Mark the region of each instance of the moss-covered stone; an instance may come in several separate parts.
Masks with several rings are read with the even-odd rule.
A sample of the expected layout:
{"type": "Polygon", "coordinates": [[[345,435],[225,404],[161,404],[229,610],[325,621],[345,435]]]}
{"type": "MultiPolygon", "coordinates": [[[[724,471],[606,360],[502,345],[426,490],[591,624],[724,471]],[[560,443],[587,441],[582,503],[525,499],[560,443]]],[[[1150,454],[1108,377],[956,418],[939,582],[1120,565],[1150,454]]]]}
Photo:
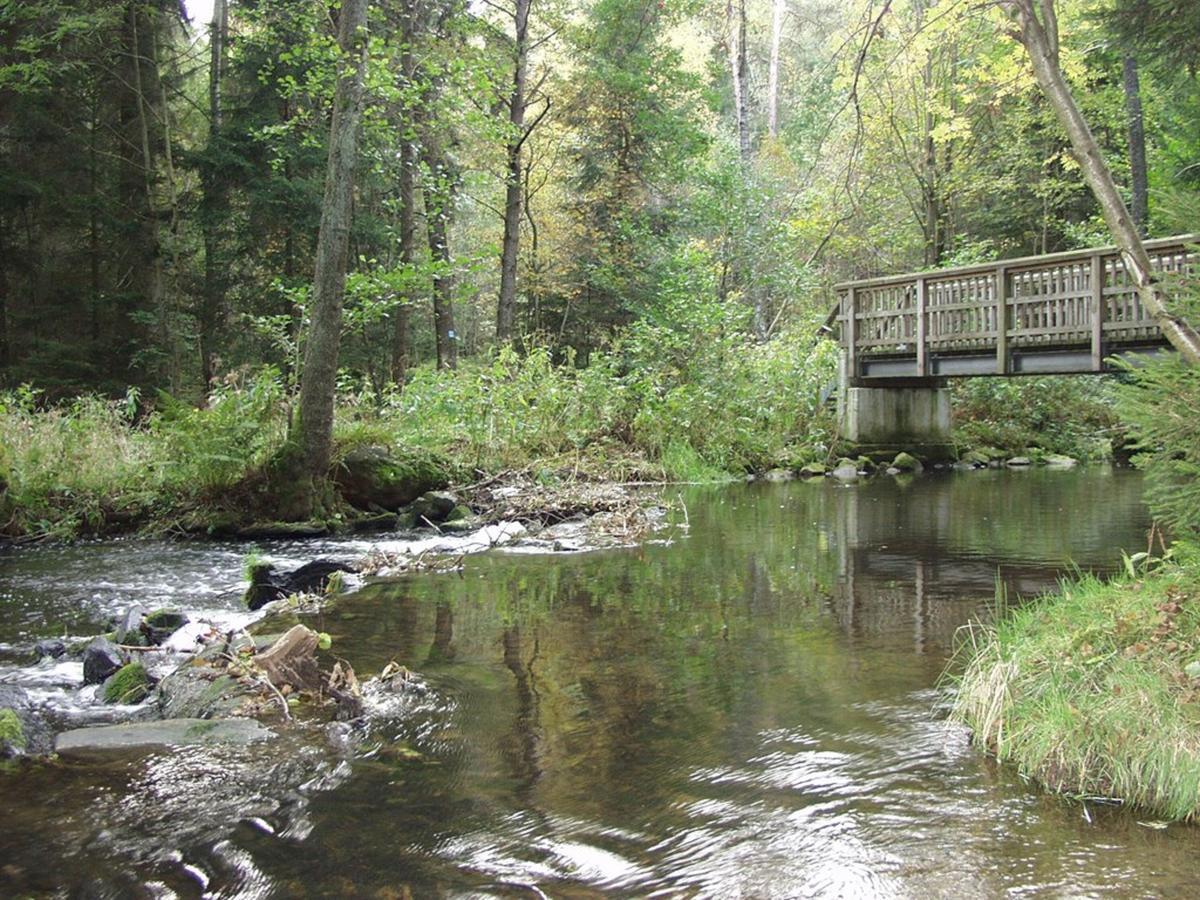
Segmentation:
{"type": "Polygon", "coordinates": [[[26,748],[26,738],[21,720],[11,708],[2,708],[0,712],[0,759],[20,754],[26,748]]]}
{"type": "Polygon", "coordinates": [[[898,470],[901,472],[919,472],[923,470],[923,465],[917,458],[906,452],[902,452],[898,453],[891,463],[890,468],[898,470]]]}
{"type": "Polygon", "coordinates": [[[103,694],[104,701],[108,703],[131,704],[140,703],[148,695],[150,687],[150,678],[144,666],[140,663],[130,663],[121,668],[104,683],[103,694]]]}
{"type": "Polygon", "coordinates": [[[335,483],[343,498],[357,508],[367,510],[380,509],[395,510],[411,502],[428,491],[444,488],[451,480],[451,466],[445,459],[426,451],[410,449],[396,450],[375,446],[362,446],[350,450],[341,461],[335,476],[335,483]]]}
{"type": "Polygon", "coordinates": [[[800,476],[806,478],[819,477],[825,475],[827,471],[827,467],[822,463],[814,462],[809,462],[800,467],[799,472],[800,476]]]}

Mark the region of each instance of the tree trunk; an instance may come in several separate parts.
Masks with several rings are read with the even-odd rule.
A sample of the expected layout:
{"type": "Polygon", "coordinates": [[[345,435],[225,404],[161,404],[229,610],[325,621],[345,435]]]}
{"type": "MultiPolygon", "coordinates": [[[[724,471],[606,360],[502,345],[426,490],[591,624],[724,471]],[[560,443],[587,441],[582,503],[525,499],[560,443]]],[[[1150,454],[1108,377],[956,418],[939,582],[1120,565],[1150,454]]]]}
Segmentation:
{"type": "Polygon", "coordinates": [[[747,96],[748,65],[746,51],[746,17],[744,0],[737,0],[736,9],[733,0],[726,0],[726,21],[728,33],[728,49],[737,133],[741,159],[745,162],[750,159],[751,153],[747,96]]]}
{"type": "Polygon", "coordinates": [[[228,18],[226,0],[214,0],[210,34],[209,103],[209,124],[208,147],[210,155],[202,177],[203,207],[204,205],[203,238],[205,263],[203,292],[198,325],[202,388],[206,396],[211,389],[215,376],[215,334],[219,313],[223,300],[223,281],[219,264],[219,229],[217,218],[223,206],[220,187],[212,154],[220,137],[222,126],[222,91],[228,18]]]}
{"type": "MultiPolygon", "coordinates": [[[[399,251],[401,264],[410,272],[415,259],[415,236],[416,168],[418,163],[415,141],[406,135],[400,141],[400,170],[398,187],[400,198],[399,229],[399,251]]],[[[391,380],[398,386],[404,385],[409,359],[409,315],[412,298],[407,292],[394,312],[391,362],[391,380]]],[[[416,75],[416,62],[412,47],[416,34],[416,19],[415,0],[404,0],[402,7],[402,32],[403,46],[400,59],[401,75],[406,86],[412,85],[416,75]]]]}
{"type": "Polygon", "coordinates": [[[439,369],[455,369],[457,364],[457,334],[455,330],[453,308],[454,278],[451,268],[452,260],[449,247],[448,230],[452,199],[450,186],[442,191],[426,184],[424,191],[427,225],[427,237],[431,256],[437,270],[433,277],[433,300],[437,363],[439,369]]]}
{"type": "Polygon", "coordinates": [[[769,62],[768,85],[768,134],[773,139],[778,137],[779,62],[781,40],[786,0],[773,0],[772,30],[769,62]]]}
{"type": "Polygon", "coordinates": [[[515,0],[514,22],[515,28],[513,86],[509,101],[510,136],[506,147],[507,169],[499,295],[497,307],[496,338],[498,344],[509,344],[514,338],[514,316],[522,207],[522,149],[526,136],[524,120],[527,105],[526,88],[528,65],[528,24],[532,0],[515,0]]]}
{"type": "Polygon", "coordinates": [[[344,56],[335,91],[324,195],[316,252],[312,298],[310,303],[311,317],[302,373],[299,409],[299,437],[304,475],[308,509],[300,511],[310,516],[314,504],[326,489],[332,450],[332,427],[346,274],[359,124],[363,105],[363,87],[367,56],[367,0],[342,0],[338,40],[344,56]]]}
{"type": "Polygon", "coordinates": [[[1106,223],[1121,254],[1127,272],[1136,287],[1141,302],[1168,340],[1191,365],[1200,362],[1200,334],[1186,322],[1168,311],[1163,293],[1135,224],[1130,216],[1098,144],[1075,102],[1059,64],[1057,21],[1052,0],[1039,0],[1040,20],[1032,0],[1001,0],[1002,7],[1018,21],[1020,41],[1026,48],[1039,84],[1070,140],[1074,155],[1089,186],[1101,207],[1106,223]]]}
{"type": "Polygon", "coordinates": [[[1138,65],[1135,57],[1128,53],[1123,59],[1123,83],[1128,124],[1129,153],[1132,193],[1130,210],[1135,226],[1143,237],[1147,234],[1148,222],[1148,179],[1145,134],[1138,65]]]}

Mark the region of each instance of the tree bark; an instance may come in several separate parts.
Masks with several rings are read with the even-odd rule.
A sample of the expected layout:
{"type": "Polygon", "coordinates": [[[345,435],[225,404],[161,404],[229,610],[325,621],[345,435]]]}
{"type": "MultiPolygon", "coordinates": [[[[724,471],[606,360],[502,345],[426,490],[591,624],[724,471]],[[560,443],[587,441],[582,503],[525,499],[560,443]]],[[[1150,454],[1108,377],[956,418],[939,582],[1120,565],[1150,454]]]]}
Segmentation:
{"type": "Polygon", "coordinates": [[[1129,158],[1132,190],[1130,211],[1135,225],[1142,236],[1146,236],[1148,228],[1148,177],[1144,122],[1137,59],[1131,54],[1126,54],[1123,60],[1123,83],[1128,125],[1129,158]]]}
{"type": "Polygon", "coordinates": [[[768,79],[768,120],[767,124],[769,136],[773,139],[778,137],[779,62],[782,31],[786,4],[786,0],[773,0],[772,27],[768,79]]]}
{"type": "Polygon", "coordinates": [[[457,364],[457,334],[455,330],[453,307],[454,280],[448,233],[452,214],[457,178],[449,160],[437,139],[427,134],[423,147],[429,176],[423,187],[428,246],[436,269],[433,278],[433,300],[437,363],[439,369],[455,369],[457,364]]]}
{"type": "Polygon", "coordinates": [[[510,135],[506,148],[506,190],[498,304],[497,303],[496,339],[498,344],[509,344],[514,338],[514,316],[523,196],[522,173],[522,148],[527,135],[524,122],[527,105],[526,86],[528,67],[528,27],[532,0],[515,0],[514,19],[515,30],[513,84],[509,100],[510,135]]]}
{"type": "Polygon", "coordinates": [[[1001,0],[1002,7],[1016,20],[1019,30],[1017,37],[1026,49],[1039,84],[1070,140],[1074,154],[1086,181],[1100,205],[1107,225],[1120,252],[1127,272],[1134,284],[1143,306],[1163,332],[1166,338],[1189,364],[1200,363],[1200,336],[1192,326],[1167,309],[1163,291],[1153,271],[1149,257],[1098,144],[1076,103],[1059,64],[1057,21],[1052,0],[1039,0],[1035,10],[1034,0],[1001,0]]]}
{"type": "Polygon", "coordinates": [[[746,50],[746,17],[744,0],[737,0],[735,9],[735,0],[727,0],[726,6],[727,42],[740,156],[744,163],[750,160],[751,152],[747,96],[748,66],[746,50]]]}
{"type": "Polygon", "coordinates": [[[219,249],[219,228],[216,220],[223,205],[219,183],[212,154],[220,138],[222,127],[222,96],[228,16],[226,0],[214,0],[210,36],[208,161],[202,179],[204,213],[203,234],[205,264],[203,293],[199,318],[199,345],[202,387],[205,395],[211,390],[215,377],[215,335],[217,320],[223,300],[223,281],[218,259],[219,249]]]}
{"type": "Polygon", "coordinates": [[[352,207],[359,124],[362,111],[367,50],[367,0],[342,0],[338,40],[344,56],[335,91],[324,195],[316,252],[309,332],[301,376],[299,433],[304,475],[311,485],[308,495],[309,514],[319,495],[325,491],[332,451],[332,429],[352,207]]]}
{"type": "MultiPolygon", "coordinates": [[[[400,168],[398,188],[400,197],[399,228],[399,252],[401,264],[409,273],[415,260],[415,235],[416,169],[418,162],[415,141],[406,135],[400,141],[400,168]]],[[[413,298],[407,293],[394,310],[391,364],[391,380],[398,386],[403,386],[409,361],[409,305],[413,298]]],[[[402,7],[402,36],[403,46],[400,59],[401,75],[406,86],[411,86],[416,76],[416,61],[412,46],[416,36],[416,0],[404,0],[402,7]]]]}

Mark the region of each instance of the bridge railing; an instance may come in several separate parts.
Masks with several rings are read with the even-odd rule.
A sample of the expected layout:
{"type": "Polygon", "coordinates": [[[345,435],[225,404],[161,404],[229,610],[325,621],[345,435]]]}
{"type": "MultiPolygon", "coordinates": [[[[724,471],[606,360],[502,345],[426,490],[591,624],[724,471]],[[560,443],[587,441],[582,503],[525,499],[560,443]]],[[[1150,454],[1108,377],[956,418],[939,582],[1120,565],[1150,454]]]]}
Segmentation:
{"type": "MultiPolygon", "coordinates": [[[[1117,249],[1108,247],[850,282],[837,285],[842,344],[853,374],[859,372],[859,359],[871,357],[916,357],[916,375],[930,375],[930,359],[935,355],[995,352],[997,374],[1007,374],[1013,349],[1091,348],[1092,368],[1100,372],[1108,346],[1158,342],[1162,334],[1142,305],[1117,249]]],[[[1192,247],[1200,236],[1187,235],[1145,242],[1155,271],[1166,276],[1200,271],[1200,259],[1192,247]]]]}

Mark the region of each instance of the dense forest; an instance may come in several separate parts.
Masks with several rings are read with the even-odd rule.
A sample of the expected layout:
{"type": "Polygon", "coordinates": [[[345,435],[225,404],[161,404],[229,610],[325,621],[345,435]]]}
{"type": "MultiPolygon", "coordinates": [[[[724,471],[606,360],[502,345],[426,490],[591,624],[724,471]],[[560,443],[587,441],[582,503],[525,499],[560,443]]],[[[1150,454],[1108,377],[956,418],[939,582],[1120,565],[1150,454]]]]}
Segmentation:
{"type": "MultiPolygon", "coordinates": [[[[354,446],[381,445],[441,453],[459,478],[521,466],[620,477],[700,478],[831,461],[840,437],[828,400],[836,374],[836,345],[817,339],[838,280],[1090,246],[1193,231],[1200,190],[1200,85],[1195,68],[1200,12],[1185,0],[1011,0],[990,4],[921,1],[490,0],[122,2],[0,2],[0,387],[2,504],[9,534],[85,528],[275,497],[258,515],[295,520],[329,508],[318,496],[280,498],[279,486],[325,476],[354,446]]],[[[1097,382],[970,382],[957,386],[961,444],[1106,458],[1119,440],[1110,394],[1097,382]]],[[[1179,318],[1159,321],[1178,330],[1199,354],[1200,337],[1179,318]]]]}
{"type": "MultiPolygon", "coordinates": [[[[829,283],[842,278],[1106,243],[1103,221],[1003,11],[994,4],[812,0],[449,2],[371,3],[341,362],[343,382],[379,389],[428,361],[447,368],[510,342],[581,362],[632,323],[688,327],[707,319],[760,343],[826,312],[829,283]]],[[[198,401],[219,382],[266,363],[287,374],[302,356],[340,50],[335,35],[340,5],[304,0],[218,0],[202,12],[196,3],[35,0],[0,4],[0,377],[9,387],[28,381],[53,395],[95,390],[120,396],[130,384],[198,401]]],[[[1072,0],[1057,4],[1064,71],[1137,219],[1157,234],[1185,230],[1180,195],[1200,187],[1200,95],[1186,26],[1198,17],[1186,2],[1072,0]]]]}

